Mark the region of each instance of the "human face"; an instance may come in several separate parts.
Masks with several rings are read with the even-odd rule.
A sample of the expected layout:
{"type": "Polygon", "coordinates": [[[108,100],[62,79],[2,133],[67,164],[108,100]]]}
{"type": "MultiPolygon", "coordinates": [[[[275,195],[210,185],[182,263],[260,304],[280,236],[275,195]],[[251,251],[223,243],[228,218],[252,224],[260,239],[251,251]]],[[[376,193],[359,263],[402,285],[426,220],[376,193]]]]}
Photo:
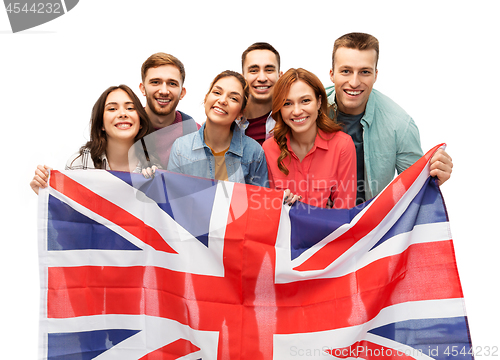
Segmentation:
{"type": "Polygon", "coordinates": [[[205,99],[205,112],[207,116],[207,122],[225,126],[230,126],[235,119],[241,116],[241,110],[244,94],[243,88],[240,82],[233,76],[227,76],[220,79],[215,83],[205,99]]]}
{"type": "Polygon", "coordinates": [[[106,98],[103,116],[103,128],[106,133],[108,139],[125,141],[133,143],[135,138],[141,128],[139,115],[136,110],[133,101],[125,91],[121,89],[118,89],[111,92],[106,98]]]}
{"type": "Polygon", "coordinates": [[[299,135],[309,136],[311,138],[316,136],[317,128],[317,124],[316,122],[319,110],[321,106],[321,98],[317,99],[313,89],[309,85],[302,81],[298,80],[293,83],[292,84],[284,104],[280,111],[284,122],[291,128],[292,134],[295,138],[299,135]]]}
{"type": "Polygon", "coordinates": [[[334,58],[334,67],[330,72],[330,78],[335,86],[335,91],[338,109],[344,113],[354,115],[358,115],[364,112],[370,94],[377,77],[378,71],[376,68],[376,50],[359,50],[342,47],[336,50],[334,58]]]}
{"type": "Polygon", "coordinates": [[[249,85],[250,100],[257,102],[272,102],[272,98],[274,87],[274,85],[280,76],[278,63],[276,55],[272,52],[268,50],[253,50],[248,53],[243,65],[243,75],[249,85]]]}
{"type": "Polygon", "coordinates": [[[185,88],[183,86],[181,74],[178,68],[173,65],[163,65],[158,67],[147,69],[146,76],[144,82],[140,84],[140,89],[147,101],[147,109],[159,116],[163,116],[171,114],[176,108],[179,102],[184,96],[186,92],[185,88]]]}

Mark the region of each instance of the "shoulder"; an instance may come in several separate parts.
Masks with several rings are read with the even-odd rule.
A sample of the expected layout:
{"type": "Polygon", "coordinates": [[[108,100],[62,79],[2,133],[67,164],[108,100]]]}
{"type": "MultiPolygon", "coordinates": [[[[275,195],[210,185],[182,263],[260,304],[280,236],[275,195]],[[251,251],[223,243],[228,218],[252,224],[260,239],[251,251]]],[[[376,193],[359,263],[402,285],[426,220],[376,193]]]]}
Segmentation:
{"type": "Polygon", "coordinates": [[[400,119],[404,119],[409,120],[411,118],[405,110],[394,101],[390,98],[376,89],[372,89],[369,100],[369,104],[368,106],[372,105],[373,114],[382,118],[393,121],[399,121],[400,119]]]}
{"type": "Polygon", "coordinates": [[[277,148],[279,152],[279,148],[274,137],[270,137],[263,142],[262,147],[264,151],[267,155],[267,152],[272,152],[276,150],[277,148]]]}
{"type": "Polygon", "coordinates": [[[184,149],[188,147],[191,148],[193,143],[197,137],[199,139],[199,135],[198,131],[195,131],[177,138],[174,142],[172,146],[173,148],[177,149],[182,148],[184,149]]]}
{"type": "Polygon", "coordinates": [[[70,170],[93,168],[94,168],[93,162],[92,162],[90,154],[90,149],[86,148],[84,148],[82,152],[79,151],[75,153],[67,160],[66,164],[65,169],[70,170]]]}
{"type": "Polygon", "coordinates": [[[244,134],[242,134],[242,142],[244,147],[244,151],[247,153],[251,153],[255,155],[260,156],[264,153],[262,146],[255,140],[244,134]]]}
{"type": "Polygon", "coordinates": [[[191,116],[187,114],[182,112],[182,111],[177,110],[177,111],[181,116],[182,122],[187,123],[191,123],[195,125],[197,130],[200,129],[201,125],[194,120],[191,116]]]}

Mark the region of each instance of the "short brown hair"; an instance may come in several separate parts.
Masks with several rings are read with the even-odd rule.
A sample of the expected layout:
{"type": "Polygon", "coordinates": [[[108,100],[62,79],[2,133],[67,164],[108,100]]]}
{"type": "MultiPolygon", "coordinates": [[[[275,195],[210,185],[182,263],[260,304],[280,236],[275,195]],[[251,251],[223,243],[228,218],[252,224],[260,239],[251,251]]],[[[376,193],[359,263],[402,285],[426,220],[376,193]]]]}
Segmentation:
{"type": "Polygon", "coordinates": [[[264,42],[256,42],[248,47],[242,54],[241,58],[242,64],[242,70],[244,70],[243,67],[244,67],[244,63],[249,52],[256,50],[266,50],[270,51],[276,55],[278,65],[278,69],[277,69],[279,72],[280,64],[280,57],[279,53],[273,46],[268,43],[264,42]]]}
{"type": "Polygon", "coordinates": [[[343,47],[351,49],[362,50],[376,50],[376,59],[375,68],[377,68],[378,61],[379,55],[379,44],[378,39],[371,35],[370,34],[353,32],[354,33],[349,33],[342,36],[337,39],[334,44],[332,56],[332,70],[334,67],[334,60],[337,49],[343,47]]]}
{"type": "Polygon", "coordinates": [[[142,82],[145,82],[146,74],[149,68],[154,68],[165,65],[172,65],[178,68],[180,72],[182,80],[182,83],[184,83],[186,74],[185,73],[185,69],[183,63],[178,59],[175,56],[161,52],[159,52],[150,56],[142,65],[141,70],[141,74],[142,82]]]}

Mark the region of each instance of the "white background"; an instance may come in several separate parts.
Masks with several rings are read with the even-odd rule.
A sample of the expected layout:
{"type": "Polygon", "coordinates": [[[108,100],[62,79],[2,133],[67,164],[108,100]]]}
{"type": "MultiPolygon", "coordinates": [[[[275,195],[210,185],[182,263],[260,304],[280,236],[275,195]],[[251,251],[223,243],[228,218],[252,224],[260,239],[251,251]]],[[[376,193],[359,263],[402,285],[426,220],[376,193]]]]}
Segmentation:
{"type": "Polygon", "coordinates": [[[375,87],[399,103],[415,120],[419,128],[424,152],[440,142],[446,142],[454,163],[452,179],[442,187],[449,214],[474,348],[500,347],[499,312],[499,236],[496,229],[499,211],[494,208],[498,194],[498,159],[494,144],[499,142],[498,87],[500,80],[498,46],[500,31],[495,1],[421,1],[415,2],[385,1],[241,1],[81,0],[78,5],[64,16],[30,30],[12,35],[6,12],[0,9],[0,90],[2,135],[1,150],[4,175],[1,180],[2,198],[1,306],[3,335],[0,341],[0,358],[34,359],[37,355],[38,339],[39,288],[36,227],[36,196],[28,186],[36,166],[43,163],[62,170],[66,159],[88,140],[88,123],[92,106],[105,87],[122,83],[130,85],[143,100],[139,90],[141,64],[152,53],[161,51],[173,54],[185,63],[187,96],[180,102],[179,109],[191,115],[199,122],[204,122],[202,102],[211,80],[222,70],[241,70],[240,57],[243,50],[255,41],[268,41],[281,53],[283,71],[291,67],[303,67],[313,72],[327,85],[331,85],[328,74],[334,40],[349,31],[370,32],[380,40],[379,74],[375,87]]]}

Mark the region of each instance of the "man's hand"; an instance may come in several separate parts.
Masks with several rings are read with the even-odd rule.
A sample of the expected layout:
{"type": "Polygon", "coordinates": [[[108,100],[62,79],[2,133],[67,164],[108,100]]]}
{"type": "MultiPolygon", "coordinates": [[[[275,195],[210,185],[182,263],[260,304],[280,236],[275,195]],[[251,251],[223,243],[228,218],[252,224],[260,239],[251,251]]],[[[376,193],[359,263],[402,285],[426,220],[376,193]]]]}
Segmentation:
{"type": "Polygon", "coordinates": [[[438,149],[437,151],[431,159],[430,164],[430,175],[438,178],[438,185],[440,186],[450,178],[453,166],[452,160],[450,156],[442,149],[438,149]]]}

